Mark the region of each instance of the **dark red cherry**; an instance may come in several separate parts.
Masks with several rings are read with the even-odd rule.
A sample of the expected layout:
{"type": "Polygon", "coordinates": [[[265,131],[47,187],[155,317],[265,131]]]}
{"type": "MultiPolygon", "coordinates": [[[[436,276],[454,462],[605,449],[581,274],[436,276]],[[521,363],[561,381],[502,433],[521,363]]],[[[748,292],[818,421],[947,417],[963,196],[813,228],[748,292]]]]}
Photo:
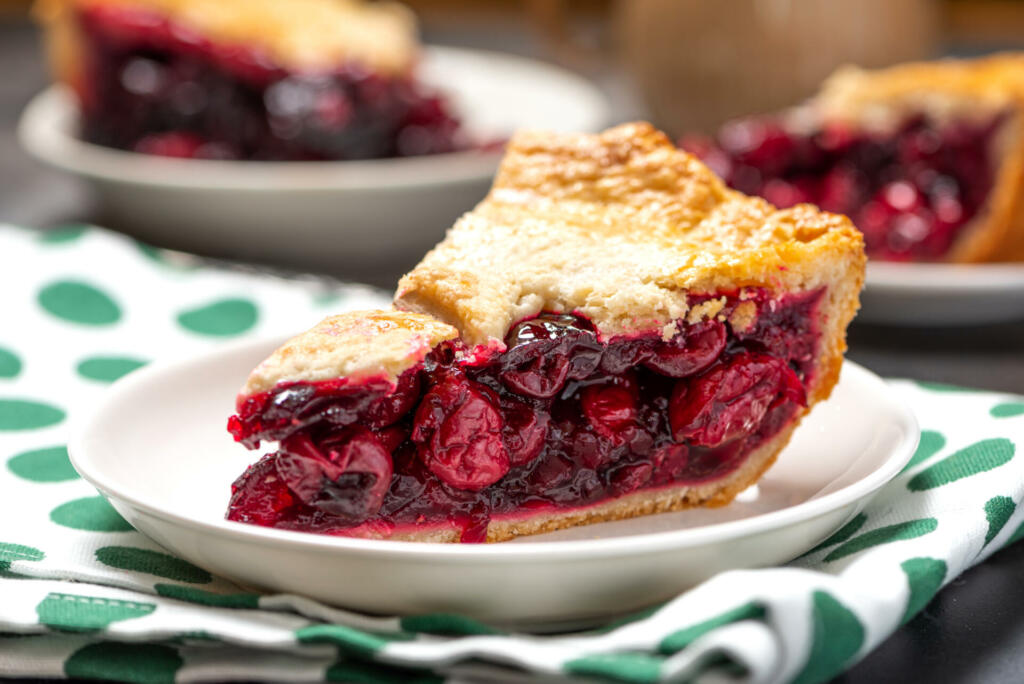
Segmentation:
{"type": "Polygon", "coordinates": [[[501,379],[508,388],[517,393],[537,398],[551,398],[561,390],[567,380],[569,371],[569,361],[568,356],[557,352],[546,354],[539,350],[531,358],[514,369],[505,371],[500,375],[501,379]]]}
{"type": "Polygon", "coordinates": [[[637,414],[637,397],[635,387],[628,383],[615,383],[587,386],[580,392],[580,403],[583,414],[594,431],[600,435],[618,444],[629,437],[628,429],[636,426],[637,414]]]}
{"type": "Polygon", "coordinates": [[[645,366],[663,375],[678,378],[687,377],[701,371],[715,361],[724,349],[726,344],[727,332],[724,324],[716,320],[706,320],[699,323],[687,326],[670,340],[655,345],[651,353],[644,362],[645,366]]]}
{"type": "Polygon", "coordinates": [[[615,493],[620,495],[629,493],[641,488],[650,481],[653,470],[652,463],[645,461],[629,462],[616,464],[608,469],[606,476],[609,483],[615,493]]]}
{"type": "Polygon", "coordinates": [[[715,447],[731,440],[749,435],[755,431],[770,406],[781,396],[798,403],[804,403],[803,388],[792,369],[782,359],[758,353],[744,353],[733,357],[688,381],[682,381],[677,384],[670,399],[669,414],[673,437],[678,441],[685,441],[698,446],[715,447]]]}
{"type": "Polygon", "coordinates": [[[656,450],[652,459],[654,475],[650,483],[656,485],[670,483],[684,471],[689,462],[689,448],[682,444],[668,444],[656,450]]]}
{"type": "Polygon", "coordinates": [[[393,467],[390,454],[373,433],[363,427],[353,426],[325,441],[318,447],[305,435],[295,435],[282,443],[282,452],[277,461],[277,471],[295,495],[305,503],[340,518],[348,525],[356,525],[376,514],[390,485],[393,467]]]}
{"type": "Polygon", "coordinates": [[[365,416],[365,420],[370,427],[381,428],[393,424],[413,408],[419,398],[421,381],[419,370],[412,369],[399,376],[394,390],[370,407],[365,416]]]}
{"type": "Polygon", "coordinates": [[[502,439],[502,420],[497,408],[485,394],[486,388],[475,384],[460,374],[450,372],[425,394],[415,416],[412,440],[419,444],[419,455],[430,471],[453,487],[470,490],[481,489],[501,479],[510,469],[509,456],[502,439]]]}
{"type": "Polygon", "coordinates": [[[268,526],[274,525],[285,513],[296,504],[296,500],[276,470],[275,465],[276,454],[269,454],[248,468],[232,485],[232,495],[229,506],[228,519],[268,526]]]}
{"type": "Polygon", "coordinates": [[[503,418],[503,426],[502,435],[512,467],[527,465],[535,459],[543,449],[548,430],[550,415],[547,411],[539,411],[526,403],[510,398],[506,398],[501,401],[501,411],[503,418]]]}
{"type": "Polygon", "coordinates": [[[601,348],[590,324],[585,319],[569,314],[544,313],[513,326],[506,337],[507,350],[502,359],[503,370],[499,378],[513,392],[537,398],[550,398],[556,395],[568,379],[583,379],[595,371],[601,360],[601,348]]]}
{"type": "Polygon", "coordinates": [[[338,461],[346,463],[344,472],[341,476],[325,484],[322,494],[316,506],[322,510],[342,518],[349,524],[358,524],[373,516],[380,508],[382,501],[390,486],[393,470],[393,464],[390,454],[372,432],[361,427],[350,427],[341,435],[338,461]]]}
{"type": "Polygon", "coordinates": [[[374,431],[374,433],[381,444],[389,453],[394,453],[397,448],[409,438],[411,432],[403,425],[393,425],[383,429],[374,431]]]}

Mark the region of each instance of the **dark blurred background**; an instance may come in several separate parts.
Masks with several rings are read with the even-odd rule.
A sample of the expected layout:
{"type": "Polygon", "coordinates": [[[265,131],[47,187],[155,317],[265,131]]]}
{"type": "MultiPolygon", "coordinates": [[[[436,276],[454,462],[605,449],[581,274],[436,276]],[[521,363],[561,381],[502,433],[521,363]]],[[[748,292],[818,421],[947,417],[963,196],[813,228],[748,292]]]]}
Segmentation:
{"type": "MultiPolygon", "coordinates": [[[[1017,0],[735,0],[726,3],[692,0],[408,0],[419,17],[424,42],[510,52],[554,62],[591,78],[603,88],[613,105],[614,120],[648,118],[672,134],[697,130],[709,131],[728,117],[785,107],[807,97],[836,66],[851,62],[870,67],[947,54],[973,54],[1024,47],[1024,2],[1017,0]]],[[[0,220],[40,226],[90,218],[89,198],[78,182],[30,160],[14,141],[14,125],[27,100],[49,83],[38,33],[31,20],[29,0],[0,0],[0,220]]]]}

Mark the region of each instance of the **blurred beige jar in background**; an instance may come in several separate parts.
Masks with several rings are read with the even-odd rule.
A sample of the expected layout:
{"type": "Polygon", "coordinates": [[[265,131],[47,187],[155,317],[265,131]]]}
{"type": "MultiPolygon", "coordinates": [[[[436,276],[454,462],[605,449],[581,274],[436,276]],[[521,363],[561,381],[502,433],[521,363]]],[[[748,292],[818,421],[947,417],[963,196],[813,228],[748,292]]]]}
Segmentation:
{"type": "Polygon", "coordinates": [[[675,134],[685,131],[712,131],[725,120],[737,116],[774,110],[799,102],[813,93],[819,84],[835,67],[848,63],[876,67],[935,55],[938,28],[937,3],[932,0],[620,0],[616,8],[615,26],[626,67],[634,77],[657,125],[675,134]]]}

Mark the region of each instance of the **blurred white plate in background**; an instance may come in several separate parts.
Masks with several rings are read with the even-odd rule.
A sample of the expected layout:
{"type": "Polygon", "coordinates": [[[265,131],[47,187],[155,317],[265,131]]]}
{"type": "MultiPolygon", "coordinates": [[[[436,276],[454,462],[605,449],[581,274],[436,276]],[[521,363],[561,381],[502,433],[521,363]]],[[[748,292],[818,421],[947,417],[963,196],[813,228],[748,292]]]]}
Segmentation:
{"type": "MultiPolygon", "coordinates": [[[[162,246],[214,256],[259,260],[350,275],[378,263],[413,263],[440,239],[453,221],[485,195],[497,166],[501,152],[467,152],[400,159],[339,162],[268,162],[191,160],[156,157],[97,146],[76,139],[77,106],[73,95],[56,85],[33,98],[21,117],[18,133],[24,147],[41,160],[87,179],[96,191],[104,217],[140,239],[162,246]]],[[[609,107],[602,93],[586,80],[554,66],[505,54],[441,47],[427,47],[420,68],[421,80],[449,96],[470,133],[484,140],[505,139],[520,127],[561,131],[595,131],[609,123],[609,107]]]]}
{"type": "Polygon", "coordinates": [[[862,294],[862,308],[856,320],[872,323],[919,326],[951,326],[984,324],[1024,320],[1024,264],[931,264],[872,262],[868,264],[865,290],[862,294]]]}

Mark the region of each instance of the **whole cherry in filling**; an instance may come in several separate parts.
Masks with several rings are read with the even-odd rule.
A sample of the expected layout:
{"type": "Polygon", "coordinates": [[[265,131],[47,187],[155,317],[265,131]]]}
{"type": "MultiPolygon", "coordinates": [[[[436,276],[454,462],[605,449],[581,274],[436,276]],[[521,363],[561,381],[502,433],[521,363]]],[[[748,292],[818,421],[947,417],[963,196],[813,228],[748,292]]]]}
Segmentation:
{"type": "Polygon", "coordinates": [[[255,449],[263,439],[279,442],[278,450],[253,465],[235,482],[227,518],[268,526],[342,534],[389,534],[427,525],[457,528],[464,541],[483,541],[489,519],[543,510],[580,507],[638,491],[711,481],[729,475],[758,446],[787,426],[806,403],[805,388],[813,370],[819,337],[815,322],[822,291],[774,296],[765,290],[751,289],[740,292],[692,297],[691,304],[719,298],[723,304],[717,316],[694,323],[677,321],[675,333],[666,339],[661,331],[602,340],[585,316],[547,311],[511,326],[502,352],[467,350],[458,341],[443,343],[393,382],[380,378],[353,383],[346,380],[287,384],[243,399],[228,426],[236,439],[255,449]],[[738,331],[729,320],[742,305],[744,324],[738,331]]]}
{"type": "Polygon", "coordinates": [[[848,215],[864,234],[867,252],[871,258],[902,261],[939,261],[947,254],[964,227],[981,212],[995,181],[994,140],[1006,116],[998,114],[985,118],[939,123],[923,116],[910,116],[888,133],[861,131],[840,123],[826,123],[813,130],[794,130],[782,120],[769,117],[739,120],[724,126],[715,138],[685,137],[680,146],[701,158],[731,186],[745,193],[759,195],[783,209],[806,201],[827,210],[848,215]]]}

